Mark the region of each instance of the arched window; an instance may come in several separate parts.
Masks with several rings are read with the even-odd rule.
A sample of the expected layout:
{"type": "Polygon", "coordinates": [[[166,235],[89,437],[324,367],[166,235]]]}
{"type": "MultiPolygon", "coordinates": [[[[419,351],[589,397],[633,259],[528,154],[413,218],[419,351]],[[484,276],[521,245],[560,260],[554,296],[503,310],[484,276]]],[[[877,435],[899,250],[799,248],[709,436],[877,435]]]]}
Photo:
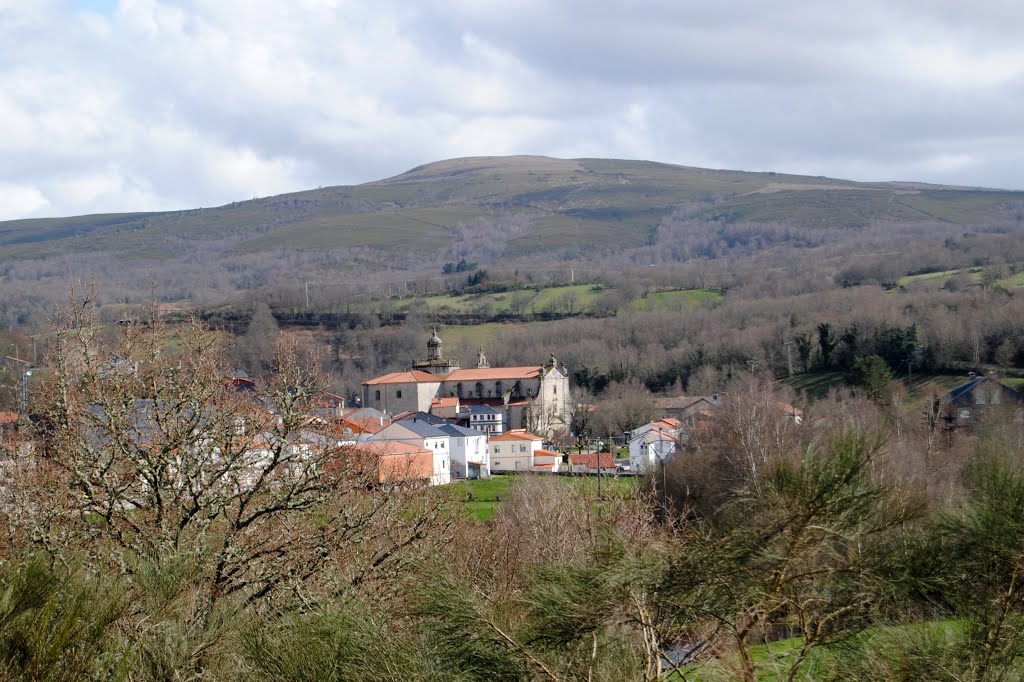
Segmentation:
{"type": "Polygon", "coordinates": [[[483,386],[482,382],[477,382],[475,386],[476,394],[477,398],[482,398],[483,396],[483,386]]]}
{"type": "Polygon", "coordinates": [[[502,388],[502,382],[498,380],[495,384],[495,395],[499,397],[501,397],[503,393],[502,388]]]}
{"type": "Polygon", "coordinates": [[[457,396],[461,398],[463,395],[463,386],[461,382],[459,382],[456,386],[456,392],[457,396]]]}

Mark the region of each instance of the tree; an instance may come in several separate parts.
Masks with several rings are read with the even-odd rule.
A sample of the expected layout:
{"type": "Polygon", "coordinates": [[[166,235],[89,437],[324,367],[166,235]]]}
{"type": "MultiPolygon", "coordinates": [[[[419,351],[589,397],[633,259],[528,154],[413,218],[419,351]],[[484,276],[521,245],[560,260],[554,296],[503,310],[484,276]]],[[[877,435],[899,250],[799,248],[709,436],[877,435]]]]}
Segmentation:
{"type": "Polygon", "coordinates": [[[224,380],[228,373],[218,339],[194,322],[176,330],[180,352],[165,351],[166,330],[155,315],[144,325],[121,327],[111,346],[102,341],[89,300],[62,311],[47,378],[36,405],[35,456],[25,459],[9,491],[10,522],[27,541],[59,559],[82,551],[90,564],[137,579],[149,567],[186,566],[198,592],[189,618],[204,621],[215,603],[228,598],[243,605],[292,600],[308,603],[322,590],[326,566],[335,569],[330,582],[358,584],[392,565],[407,547],[418,542],[435,512],[429,505],[412,510],[395,492],[399,483],[380,482],[375,461],[339,447],[332,434],[307,417],[320,381],[293,346],[279,345],[261,401],[233,391],[224,380]]]}
{"type": "Polygon", "coordinates": [[[893,379],[892,374],[886,362],[880,357],[876,355],[869,355],[856,358],[849,378],[851,384],[862,387],[873,402],[881,407],[890,404],[891,400],[890,385],[893,379]]]}
{"type": "Polygon", "coordinates": [[[261,301],[255,304],[246,332],[238,340],[235,347],[235,355],[246,368],[253,372],[267,371],[272,363],[279,334],[279,327],[269,307],[266,302],[261,301]]]}
{"type": "Polygon", "coordinates": [[[610,435],[617,436],[625,432],[636,428],[650,421],[654,417],[655,409],[653,397],[644,385],[634,380],[626,382],[614,382],[610,384],[595,407],[592,421],[594,434],[599,436],[610,435]]]}
{"type": "Polygon", "coordinates": [[[818,342],[822,363],[822,367],[827,370],[831,367],[832,361],[833,353],[838,341],[832,326],[830,323],[822,323],[818,325],[818,342]]]}
{"type": "MultiPolygon", "coordinates": [[[[726,513],[714,526],[691,525],[660,591],[668,593],[678,618],[717,623],[717,633],[710,636],[731,642],[735,655],[730,660],[734,677],[751,682],[759,678],[760,665],[751,648],[760,643],[766,630],[784,625],[792,627],[801,645],[780,671],[787,680],[797,679],[811,651],[863,631],[884,608],[894,580],[891,563],[893,545],[899,546],[900,527],[918,514],[918,504],[897,498],[892,490],[871,481],[870,468],[883,443],[861,432],[836,433],[824,447],[811,447],[803,455],[780,458],[763,474],[761,489],[741,488],[726,513]]],[[[779,660],[765,664],[778,667],[779,660]]]]}
{"type": "Polygon", "coordinates": [[[810,334],[806,332],[802,332],[795,335],[794,338],[803,371],[805,372],[809,371],[811,364],[811,360],[813,349],[813,345],[810,334]]]}

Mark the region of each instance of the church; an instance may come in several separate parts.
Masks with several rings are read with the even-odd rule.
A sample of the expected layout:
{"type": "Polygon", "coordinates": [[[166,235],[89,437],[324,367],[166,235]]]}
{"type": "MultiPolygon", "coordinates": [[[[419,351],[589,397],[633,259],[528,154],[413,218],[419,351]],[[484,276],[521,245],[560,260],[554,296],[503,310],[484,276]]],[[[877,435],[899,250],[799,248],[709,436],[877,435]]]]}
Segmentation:
{"type": "Polygon", "coordinates": [[[459,413],[466,412],[474,406],[485,405],[504,414],[505,428],[523,428],[534,433],[549,436],[556,430],[566,425],[566,403],[569,391],[569,379],[565,370],[552,355],[546,364],[534,366],[491,368],[481,347],[475,368],[462,369],[456,360],[444,358],[441,340],[435,328],[427,344],[427,358],[413,363],[411,370],[383,375],[363,382],[363,405],[391,414],[406,412],[428,412],[443,399],[457,399],[459,413]]]}

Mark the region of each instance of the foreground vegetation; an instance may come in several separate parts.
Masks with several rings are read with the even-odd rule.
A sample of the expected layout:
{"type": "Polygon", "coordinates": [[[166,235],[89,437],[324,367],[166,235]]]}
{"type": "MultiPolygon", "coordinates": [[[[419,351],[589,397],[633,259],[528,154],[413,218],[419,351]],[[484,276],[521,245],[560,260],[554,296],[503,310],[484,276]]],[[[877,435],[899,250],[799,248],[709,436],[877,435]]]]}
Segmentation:
{"type": "Polygon", "coordinates": [[[159,319],[110,331],[92,323],[88,304],[68,309],[28,426],[5,435],[0,506],[0,674],[6,679],[426,680],[1017,679],[1024,675],[1024,434],[1013,410],[992,409],[971,431],[947,431],[925,411],[872,394],[871,386],[832,395],[808,407],[802,426],[759,407],[790,399],[776,383],[751,377],[729,384],[729,401],[691,435],[667,469],[646,480],[605,480],[599,500],[594,478],[506,477],[434,488],[380,479],[372,462],[331,446],[304,416],[320,380],[296,348],[278,347],[265,393],[276,414],[222,388],[227,367],[216,337],[195,325],[168,351],[159,319]]]}

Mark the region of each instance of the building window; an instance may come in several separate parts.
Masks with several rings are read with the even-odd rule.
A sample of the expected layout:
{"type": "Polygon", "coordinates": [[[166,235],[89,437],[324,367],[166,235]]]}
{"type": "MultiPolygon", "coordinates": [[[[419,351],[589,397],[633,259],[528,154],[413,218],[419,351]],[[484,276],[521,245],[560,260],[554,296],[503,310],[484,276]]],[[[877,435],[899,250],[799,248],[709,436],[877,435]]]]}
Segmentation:
{"type": "Polygon", "coordinates": [[[475,386],[476,394],[477,397],[479,398],[483,397],[483,385],[481,382],[477,382],[475,386]]]}
{"type": "Polygon", "coordinates": [[[552,393],[553,395],[557,395],[557,386],[552,386],[552,393]]]}
{"type": "Polygon", "coordinates": [[[494,447],[494,453],[496,454],[500,454],[500,446],[495,445],[497,446],[494,447]]]}
{"type": "Polygon", "coordinates": [[[375,393],[375,398],[378,402],[381,398],[381,394],[380,390],[376,390],[375,393]]]}
{"type": "Polygon", "coordinates": [[[397,390],[396,393],[396,398],[398,398],[398,399],[402,398],[402,392],[401,390],[397,390]]]}

